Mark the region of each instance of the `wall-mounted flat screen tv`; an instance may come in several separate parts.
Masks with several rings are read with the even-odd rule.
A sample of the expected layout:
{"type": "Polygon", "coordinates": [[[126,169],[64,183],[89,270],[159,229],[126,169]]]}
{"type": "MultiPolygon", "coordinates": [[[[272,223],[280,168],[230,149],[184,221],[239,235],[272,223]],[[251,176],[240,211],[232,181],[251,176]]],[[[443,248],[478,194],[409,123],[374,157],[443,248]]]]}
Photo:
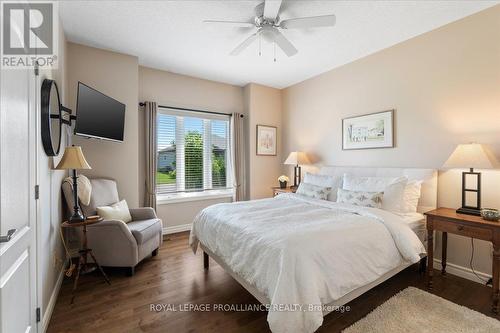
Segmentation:
{"type": "Polygon", "coordinates": [[[78,87],[75,134],[80,136],[103,139],[122,142],[124,138],[125,104],[122,103],[80,82],[79,81],[78,87]]]}

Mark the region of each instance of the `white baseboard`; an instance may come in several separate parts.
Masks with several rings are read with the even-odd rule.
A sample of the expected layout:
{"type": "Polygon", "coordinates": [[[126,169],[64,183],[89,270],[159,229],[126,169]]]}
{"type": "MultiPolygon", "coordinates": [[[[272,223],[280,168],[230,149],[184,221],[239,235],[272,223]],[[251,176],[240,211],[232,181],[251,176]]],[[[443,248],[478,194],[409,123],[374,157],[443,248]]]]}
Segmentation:
{"type": "MultiPolygon", "coordinates": [[[[446,272],[450,274],[454,275],[476,282],[483,284],[491,277],[491,275],[475,270],[476,274],[482,279],[480,279],[474,274],[470,268],[461,266],[451,263],[447,262],[446,267],[446,272]],[[484,281],[480,280],[483,279],[484,281]]],[[[436,269],[441,270],[441,259],[434,259],[433,267],[436,269]]]]}
{"type": "Polygon", "coordinates": [[[47,330],[57,299],[60,290],[65,274],[65,265],[63,265],[58,277],[52,293],[46,309],[44,309],[43,317],[42,322],[42,332],[45,333],[47,330]]]}
{"type": "Polygon", "coordinates": [[[168,227],[164,227],[162,230],[163,235],[176,233],[180,232],[187,231],[191,230],[191,223],[187,224],[186,224],[168,227]]]}

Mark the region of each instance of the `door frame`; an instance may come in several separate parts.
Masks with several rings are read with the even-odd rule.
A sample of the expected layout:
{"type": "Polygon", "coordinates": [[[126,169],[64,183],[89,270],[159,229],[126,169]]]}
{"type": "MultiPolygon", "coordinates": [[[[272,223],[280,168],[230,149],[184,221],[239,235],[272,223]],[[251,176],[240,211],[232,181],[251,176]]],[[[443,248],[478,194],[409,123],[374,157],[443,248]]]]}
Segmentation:
{"type": "MultiPolygon", "coordinates": [[[[35,239],[36,245],[36,303],[38,320],[37,323],[37,332],[44,333],[43,328],[43,315],[42,311],[43,293],[42,251],[41,244],[42,235],[40,199],[33,192],[33,197],[36,198],[35,203],[35,211],[36,235],[35,239]]],[[[34,71],[33,80],[32,79],[34,88],[30,91],[33,95],[32,101],[34,102],[33,108],[35,115],[35,127],[33,133],[35,133],[35,169],[35,177],[33,187],[34,192],[37,185],[39,188],[40,180],[39,156],[40,152],[41,138],[40,100],[40,79],[39,70],[37,67],[34,71]]]]}

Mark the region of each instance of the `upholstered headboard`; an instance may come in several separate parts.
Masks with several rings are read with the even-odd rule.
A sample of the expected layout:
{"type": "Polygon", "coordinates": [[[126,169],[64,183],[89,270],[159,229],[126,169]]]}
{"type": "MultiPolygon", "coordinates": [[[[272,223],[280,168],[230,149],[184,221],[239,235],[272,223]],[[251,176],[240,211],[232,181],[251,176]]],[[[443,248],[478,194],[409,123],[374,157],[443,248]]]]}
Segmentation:
{"type": "Polygon", "coordinates": [[[362,167],[347,167],[325,166],[321,168],[319,173],[329,175],[342,177],[344,173],[349,173],[356,176],[377,177],[392,177],[407,176],[409,180],[422,180],[421,195],[418,206],[418,211],[422,213],[437,208],[437,191],[438,185],[437,170],[431,169],[403,168],[384,168],[362,167]]]}

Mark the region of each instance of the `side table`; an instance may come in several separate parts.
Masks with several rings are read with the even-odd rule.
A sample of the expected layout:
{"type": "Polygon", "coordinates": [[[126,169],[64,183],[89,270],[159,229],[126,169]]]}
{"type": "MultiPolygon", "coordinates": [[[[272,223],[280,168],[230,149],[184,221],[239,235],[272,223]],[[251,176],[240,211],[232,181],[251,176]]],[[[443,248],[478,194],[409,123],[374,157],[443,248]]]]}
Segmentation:
{"type": "Polygon", "coordinates": [[[72,292],[71,304],[73,304],[76,289],[77,289],[80,274],[84,274],[89,273],[93,271],[98,268],[104,277],[105,281],[110,285],[110,281],[100,265],[98,263],[91,249],[87,248],[87,226],[101,222],[104,218],[99,218],[95,219],[86,219],[85,221],[76,223],[70,223],[66,221],[62,223],[62,228],[69,228],[82,227],[82,247],[79,251],[79,255],[77,267],[77,272],[75,277],[74,284],[72,292]],[[90,255],[94,263],[88,263],[88,255],[90,255]]]}

